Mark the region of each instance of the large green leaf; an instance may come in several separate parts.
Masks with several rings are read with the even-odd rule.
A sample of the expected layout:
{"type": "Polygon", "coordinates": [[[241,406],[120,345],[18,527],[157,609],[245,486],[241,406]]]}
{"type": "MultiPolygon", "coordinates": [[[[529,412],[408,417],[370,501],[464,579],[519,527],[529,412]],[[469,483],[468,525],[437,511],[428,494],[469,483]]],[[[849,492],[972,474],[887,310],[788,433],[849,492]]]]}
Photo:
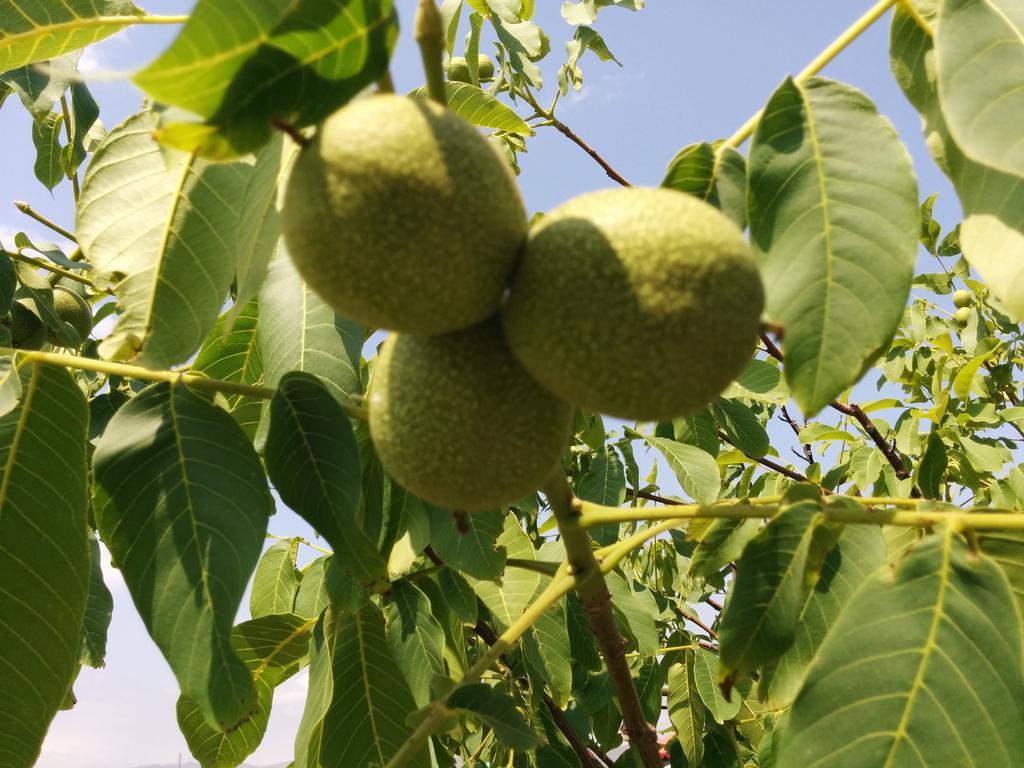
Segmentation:
{"type": "Polygon", "coordinates": [[[7,0],[0,8],[0,73],[35,62],[51,59],[101,40],[140,20],[145,13],[126,0],[62,0],[58,2],[44,2],[40,0],[7,0]]]}
{"type": "Polygon", "coordinates": [[[359,363],[363,337],[362,328],[339,316],[303,283],[291,262],[282,250],[270,265],[267,277],[259,293],[262,321],[258,335],[258,343],[264,366],[264,383],[274,388],[285,374],[294,369],[316,374],[342,404],[350,402],[348,395],[360,392],[359,363]]]}
{"type": "Polygon", "coordinates": [[[88,507],[86,445],[88,413],[84,397],[73,378],[64,370],[39,364],[20,364],[13,375],[20,378],[21,403],[0,417],[0,646],[0,764],[5,768],[27,768],[34,765],[50,722],[61,707],[78,670],[83,622],[89,588],[90,562],[86,517],[88,507]]]}
{"type": "Polygon", "coordinates": [[[727,565],[740,557],[748,543],[757,535],[760,528],[760,522],[755,519],[734,519],[720,518],[711,521],[692,554],[688,574],[706,579],[712,577],[727,565]]]}
{"type": "MultiPolygon", "coordinates": [[[[249,385],[257,385],[261,383],[263,372],[263,363],[257,335],[259,312],[257,301],[253,299],[231,317],[230,311],[221,316],[203,343],[190,369],[195,373],[200,373],[212,378],[249,385]]],[[[263,401],[252,396],[240,394],[227,394],[225,398],[230,412],[250,438],[255,436],[263,408],[263,401]]]]}
{"type": "Polygon", "coordinates": [[[252,168],[251,163],[209,164],[187,153],[162,149],[151,137],[158,121],[154,112],[142,111],[111,130],[97,150],[85,173],[77,216],[77,239],[88,261],[112,284],[123,314],[112,333],[102,340],[99,351],[106,358],[132,361],[148,367],[165,368],[182,363],[196,351],[216,321],[233,279],[238,241],[238,205],[252,168]]]}
{"type": "Polygon", "coordinates": [[[296,568],[296,557],[299,541],[298,537],[273,543],[263,554],[256,568],[250,593],[250,612],[253,618],[276,614],[285,614],[293,611],[301,577],[296,568]]]}
{"type": "Polygon", "coordinates": [[[763,674],[760,683],[761,697],[769,699],[774,707],[782,707],[790,704],[798,691],[816,651],[856,590],[886,562],[885,541],[879,528],[865,525],[850,525],[842,531],[837,545],[825,557],[820,576],[801,611],[793,644],[772,667],[763,674]]]}
{"type": "MultiPolygon", "coordinates": [[[[528,632],[522,638],[523,655],[528,668],[549,686],[554,702],[562,706],[566,705],[572,690],[572,663],[565,602],[561,600],[540,616],[528,632]]],[[[544,586],[543,582],[538,588],[538,593],[544,586]]]]}
{"type": "Polygon", "coordinates": [[[386,637],[391,651],[399,668],[404,676],[417,707],[427,706],[431,699],[431,682],[434,675],[444,676],[446,672],[442,659],[444,644],[444,630],[431,613],[431,603],[428,597],[410,582],[398,581],[392,585],[390,600],[384,609],[386,637]]]}
{"type": "Polygon", "coordinates": [[[315,528],[334,550],[337,563],[367,584],[386,575],[386,564],[375,543],[363,530],[357,516],[361,487],[361,468],[358,447],[347,415],[322,382],[311,374],[296,372],[287,374],[280,382],[270,407],[270,422],[265,451],[268,472],[283,501],[315,528]]]}
{"type": "Polygon", "coordinates": [[[894,569],[881,569],[857,591],[822,644],[793,705],[779,745],[778,766],[819,764],[837,768],[885,765],[890,767],[976,765],[994,768],[1017,766],[1024,751],[1024,680],[1022,673],[1022,635],[1020,622],[1006,577],[991,559],[971,553],[962,539],[948,530],[921,543],[894,569]]]}
{"type": "Polygon", "coordinates": [[[660,186],[690,194],[715,206],[728,216],[742,229],[746,229],[746,162],[744,157],[732,148],[721,150],[715,145],[706,142],[689,145],[680,150],[670,162],[660,186]]]}
{"type": "Polygon", "coordinates": [[[718,682],[717,670],[718,666],[718,660],[714,654],[702,648],[694,650],[693,663],[694,685],[701,699],[704,703],[715,721],[721,723],[736,717],[741,708],[743,699],[737,689],[732,690],[730,699],[726,699],[718,682]]]}
{"type": "Polygon", "coordinates": [[[650,437],[645,440],[664,456],[669,466],[677,477],[684,491],[697,503],[711,503],[717,499],[721,486],[721,480],[717,463],[709,453],[694,446],[659,437],[650,437]]]}
{"type": "Polygon", "coordinates": [[[751,409],[739,400],[722,398],[711,405],[717,421],[733,445],[748,455],[756,459],[766,455],[770,447],[769,437],[765,428],[751,409]]]}
{"type": "Polygon", "coordinates": [[[1024,80],[1024,8],[1015,0],[945,0],[941,4],[935,35],[937,81],[942,110],[952,137],[967,156],[973,160],[1009,174],[1024,176],[1024,144],[1019,117],[1024,107],[1024,91],[1019,87],[1024,80]]]}
{"type": "MultiPolygon", "coordinates": [[[[368,605],[350,616],[334,609],[327,610],[315,629],[311,648],[309,693],[296,742],[295,768],[318,768],[322,765],[335,765],[350,768],[367,768],[386,764],[411,733],[405,719],[415,707],[409,688],[399,671],[386,639],[384,619],[379,607],[368,605]]],[[[406,764],[416,768],[426,768],[430,763],[425,751],[421,751],[406,764]]]]}
{"type": "Polygon", "coordinates": [[[857,380],[892,337],[907,302],[918,245],[919,218],[917,188],[909,156],[889,122],[878,115],[870,99],[851,87],[817,77],[801,85],[788,78],[769,100],[750,149],[748,198],[751,238],[759,259],[766,290],[768,316],[785,328],[786,378],[801,409],[810,417],[857,380]]]}
{"type": "Polygon", "coordinates": [[[788,503],[746,547],[736,565],[737,573],[719,627],[720,679],[735,679],[781,656],[793,642],[807,589],[806,578],[808,560],[816,530],[823,518],[819,499],[803,499],[788,503]]]}
{"type": "Polygon", "coordinates": [[[300,128],[321,121],[378,78],[386,68],[397,36],[397,23],[391,0],[275,0],[253,4],[247,0],[200,0],[178,38],[159,58],[134,76],[134,82],[158,101],[180,107],[206,119],[205,125],[179,124],[163,129],[171,143],[188,148],[195,147],[212,156],[229,157],[257,149],[270,138],[273,120],[284,120],[300,128]]]}
{"type": "Polygon", "coordinates": [[[199,703],[205,719],[223,729],[233,728],[256,708],[256,693],[250,673],[230,646],[231,627],[246,587],[260,555],[272,501],[259,459],[242,431],[226,412],[188,390],[183,383],[160,383],[143,390],[114,415],[96,449],[93,471],[106,499],[96,512],[100,533],[122,573],[144,624],[174,671],[183,693],[199,703]]]}
{"type": "Polygon", "coordinates": [[[703,737],[705,717],[705,706],[697,691],[694,675],[694,651],[686,650],[682,662],[674,664],[669,668],[667,682],[668,689],[667,696],[668,715],[685,754],[689,765],[699,766],[703,757],[703,737]]]}
{"type": "Polygon", "coordinates": [[[290,614],[278,614],[249,621],[235,627],[232,633],[232,646],[252,672],[258,695],[258,710],[237,728],[225,733],[206,722],[198,705],[184,696],[179,698],[176,709],[179,727],[193,755],[200,762],[201,768],[235,768],[259,746],[265,733],[271,711],[274,688],[293,674],[305,663],[314,622],[290,614]]]}
{"type": "Polygon", "coordinates": [[[933,52],[932,40],[903,9],[897,7],[892,26],[890,57],[895,77],[910,101],[923,116],[928,145],[955,187],[965,214],[960,230],[960,241],[964,255],[985,281],[990,291],[1014,314],[1024,318],[1024,180],[1021,176],[1006,173],[969,159],[951,137],[939,104],[934,77],[935,68],[930,62],[933,52]]]}

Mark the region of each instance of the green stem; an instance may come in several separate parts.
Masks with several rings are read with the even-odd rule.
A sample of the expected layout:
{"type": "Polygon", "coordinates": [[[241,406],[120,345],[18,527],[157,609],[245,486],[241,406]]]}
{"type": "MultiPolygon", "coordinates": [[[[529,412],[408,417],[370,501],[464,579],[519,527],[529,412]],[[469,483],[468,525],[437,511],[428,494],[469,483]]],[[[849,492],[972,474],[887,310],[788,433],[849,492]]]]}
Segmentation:
{"type": "MultiPolygon", "coordinates": [[[[578,524],[581,528],[589,528],[601,524],[642,520],[661,520],[666,521],[643,531],[626,540],[599,551],[604,557],[603,563],[611,559],[619,560],[642,543],[633,542],[638,537],[650,538],[655,528],[661,534],[694,519],[761,519],[773,516],[778,508],[741,503],[726,505],[696,505],[661,508],[614,508],[580,501],[581,512],[578,524]]],[[[845,508],[829,505],[823,511],[825,517],[832,522],[851,524],[863,524],[929,528],[948,523],[958,530],[1024,530],[1024,514],[988,510],[982,512],[962,511],[958,512],[910,510],[901,510],[895,507],[906,506],[915,500],[879,499],[867,499],[860,497],[847,497],[860,503],[883,503],[892,505],[889,509],[845,508]]]]}
{"type": "Polygon", "coordinates": [[[65,278],[75,281],[92,288],[96,289],[93,281],[77,273],[62,268],[45,261],[16,252],[4,251],[8,256],[14,260],[23,262],[65,278]]]}
{"type": "MultiPolygon", "coordinates": [[[[578,585],[578,578],[565,574],[564,567],[561,572],[515,622],[498,637],[495,643],[475,663],[452,690],[467,684],[478,681],[491,666],[500,660],[501,655],[514,643],[552,606],[578,585]]],[[[432,702],[430,712],[383,768],[400,768],[408,764],[422,749],[430,735],[451,712],[445,704],[447,697],[432,702]]]]}
{"type": "Polygon", "coordinates": [[[542,489],[554,514],[565,549],[570,569],[580,580],[577,590],[588,617],[590,626],[601,649],[619,705],[627,735],[640,763],[647,768],[661,768],[663,762],[660,758],[656,732],[646,720],[625,654],[626,642],[619,631],[612,609],[611,596],[604,578],[601,565],[595,556],[590,536],[580,524],[581,503],[574,497],[563,470],[559,467],[545,484],[542,489]]]}
{"type": "MultiPolygon", "coordinates": [[[[71,114],[68,103],[66,94],[61,94],[60,101],[66,137],[69,148],[73,141],[71,121],[71,114]]],[[[77,206],[80,195],[80,189],[77,170],[68,176],[72,183],[73,198],[77,206]]],[[[70,156],[74,152],[69,152],[70,156]]]]}
{"type": "MultiPolygon", "coordinates": [[[[838,37],[793,79],[798,83],[805,82],[818,73],[879,19],[899,0],[880,0],[871,9],[849,27],[838,37]]],[[[718,151],[719,155],[728,148],[737,148],[753,134],[763,113],[763,109],[757,113],[732,136],[719,146],[718,151]]]]}
{"type": "Polygon", "coordinates": [[[899,0],[898,4],[925,33],[930,37],[934,38],[934,30],[931,25],[917,9],[912,0],[899,0]]]}
{"type": "Polygon", "coordinates": [[[26,202],[22,201],[15,201],[14,205],[20,212],[26,215],[60,235],[66,239],[77,244],[77,239],[74,234],[36,211],[26,202]]]}
{"type": "MultiPolygon", "coordinates": [[[[70,355],[36,351],[26,351],[0,347],[0,356],[16,356],[26,362],[47,364],[65,368],[87,371],[153,382],[182,382],[196,390],[254,397],[260,399],[272,399],[276,391],[274,388],[237,383],[179,371],[146,369],[142,367],[70,355]]],[[[366,420],[368,411],[363,407],[346,404],[344,408],[349,417],[366,420]]]]}
{"type": "Polygon", "coordinates": [[[420,48],[429,96],[442,106],[447,106],[447,98],[442,64],[445,41],[442,17],[434,0],[420,0],[414,24],[414,36],[420,48]]]}

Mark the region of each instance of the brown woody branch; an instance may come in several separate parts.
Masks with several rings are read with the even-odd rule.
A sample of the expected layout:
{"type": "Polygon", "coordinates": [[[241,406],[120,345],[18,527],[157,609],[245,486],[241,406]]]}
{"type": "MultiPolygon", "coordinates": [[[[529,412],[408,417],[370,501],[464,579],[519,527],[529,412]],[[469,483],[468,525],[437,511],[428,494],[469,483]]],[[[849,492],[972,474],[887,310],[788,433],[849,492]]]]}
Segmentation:
{"type": "Polygon", "coordinates": [[[620,632],[612,611],[611,597],[593,550],[591,537],[579,524],[580,509],[563,471],[559,468],[542,488],[556,519],[571,569],[580,580],[577,590],[604,659],[622,713],[624,726],[632,747],[636,752],[645,768],[663,768],[656,731],[646,720],[625,654],[626,642],[620,632]]]}
{"type": "Polygon", "coordinates": [[[766,457],[755,457],[743,451],[736,446],[722,430],[718,430],[718,437],[724,442],[740,450],[749,459],[763,466],[798,482],[811,482],[808,477],[796,471],[782,465],[766,457]]]}
{"type": "MultiPolygon", "coordinates": [[[[893,445],[888,442],[881,434],[873,422],[860,406],[846,404],[833,400],[828,406],[853,418],[858,422],[885,457],[895,471],[898,479],[906,479],[910,477],[910,473],[893,445]]],[[[771,339],[766,332],[762,331],[760,337],[769,355],[780,361],[784,361],[783,353],[771,339]]]]}
{"type": "MultiPolygon", "coordinates": [[[[798,439],[802,430],[801,426],[789,413],[785,405],[780,407],[780,414],[783,421],[788,424],[798,439]]],[[[802,456],[809,464],[814,462],[813,455],[809,444],[804,443],[802,446],[802,456]]]]}

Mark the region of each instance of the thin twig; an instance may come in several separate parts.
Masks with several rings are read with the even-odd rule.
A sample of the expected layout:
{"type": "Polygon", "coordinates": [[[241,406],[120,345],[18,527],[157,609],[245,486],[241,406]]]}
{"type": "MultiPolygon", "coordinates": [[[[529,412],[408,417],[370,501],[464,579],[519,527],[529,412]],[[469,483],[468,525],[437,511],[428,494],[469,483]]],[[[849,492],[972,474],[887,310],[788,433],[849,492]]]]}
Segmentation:
{"type": "Polygon", "coordinates": [[[14,205],[20,212],[26,215],[60,235],[66,239],[77,244],[77,239],[74,234],[36,211],[26,202],[22,201],[15,201],[14,205]]]}
{"type": "Polygon", "coordinates": [[[543,108],[528,89],[524,88],[516,92],[557,130],[577,145],[601,166],[607,176],[622,186],[627,187],[633,186],[619,173],[592,147],[570,128],[555,117],[551,110],[543,108]]]}
{"type": "Polygon", "coordinates": [[[807,476],[771,460],[766,457],[756,457],[742,450],[735,445],[724,431],[718,429],[718,437],[724,442],[736,448],[748,458],[753,461],[763,466],[798,482],[811,482],[807,476]]]}
{"type": "MultiPolygon", "coordinates": [[[[893,468],[899,479],[906,479],[910,477],[910,473],[904,464],[897,450],[882,435],[865,411],[858,405],[845,404],[838,401],[831,401],[829,407],[855,419],[859,423],[893,468]]],[[[783,353],[774,343],[766,332],[762,331],[760,338],[765,345],[769,355],[780,361],[784,361],[783,353]]]]}
{"type": "MultiPolygon", "coordinates": [[[[91,279],[85,277],[80,274],[67,270],[45,261],[21,253],[8,251],[2,251],[14,260],[23,262],[52,273],[61,277],[69,279],[98,290],[91,279]]],[[[113,293],[108,288],[107,293],[113,293]]]]}
{"type": "Polygon", "coordinates": [[[303,134],[300,129],[284,120],[276,117],[271,119],[271,126],[288,136],[295,143],[301,148],[306,148],[310,143],[310,139],[303,134]]]}
{"type": "MultiPolygon", "coordinates": [[[[799,440],[800,435],[802,428],[795,419],[791,417],[785,405],[783,405],[780,409],[781,419],[788,424],[799,440]]],[[[809,464],[814,462],[814,458],[809,444],[802,444],[803,457],[809,464]]]]}

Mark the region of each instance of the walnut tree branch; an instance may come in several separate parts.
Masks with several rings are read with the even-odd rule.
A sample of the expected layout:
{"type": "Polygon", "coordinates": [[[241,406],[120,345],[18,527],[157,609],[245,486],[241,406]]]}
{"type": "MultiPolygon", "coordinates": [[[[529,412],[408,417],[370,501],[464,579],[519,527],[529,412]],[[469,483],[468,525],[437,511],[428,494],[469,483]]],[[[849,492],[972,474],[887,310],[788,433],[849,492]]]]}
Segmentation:
{"type": "Polygon", "coordinates": [[[612,611],[611,596],[592,547],[592,539],[579,523],[581,509],[577,503],[563,471],[559,468],[552,475],[542,489],[555,516],[572,572],[578,580],[577,590],[604,659],[622,713],[624,726],[632,747],[637,753],[645,768],[661,768],[664,764],[660,757],[656,732],[646,720],[625,654],[626,642],[620,632],[612,611]]]}

